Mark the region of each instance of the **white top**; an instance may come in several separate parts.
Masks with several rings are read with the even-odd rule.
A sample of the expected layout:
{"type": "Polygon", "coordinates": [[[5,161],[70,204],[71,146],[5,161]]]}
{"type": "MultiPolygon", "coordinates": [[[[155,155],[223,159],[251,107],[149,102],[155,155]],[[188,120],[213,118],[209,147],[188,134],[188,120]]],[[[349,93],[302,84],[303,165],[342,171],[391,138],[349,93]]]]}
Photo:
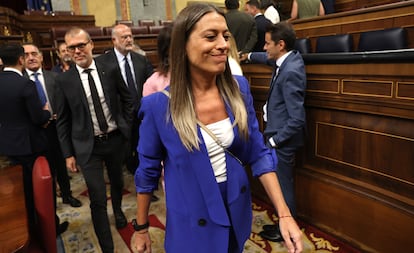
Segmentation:
{"type": "Polygon", "coordinates": [[[229,56],[228,59],[229,64],[230,68],[231,71],[233,75],[236,75],[243,76],[243,72],[241,67],[240,65],[233,57],[229,56]]]}
{"type": "MultiPolygon", "coordinates": [[[[211,136],[201,128],[201,132],[205,143],[217,183],[225,182],[227,179],[227,172],[225,156],[225,150],[221,146],[217,144],[211,136]]],[[[233,141],[234,137],[233,128],[229,117],[225,119],[211,124],[205,125],[221,142],[224,147],[229,147],[233,141]]]]}
{"type": "Polygon", "coordinates": [[[264,15],[264,16],[274,24],[279,23],[280,21],[280,16],[278,12],[275,8],[275,7],[271,5],[265,10],[264,15]]]}

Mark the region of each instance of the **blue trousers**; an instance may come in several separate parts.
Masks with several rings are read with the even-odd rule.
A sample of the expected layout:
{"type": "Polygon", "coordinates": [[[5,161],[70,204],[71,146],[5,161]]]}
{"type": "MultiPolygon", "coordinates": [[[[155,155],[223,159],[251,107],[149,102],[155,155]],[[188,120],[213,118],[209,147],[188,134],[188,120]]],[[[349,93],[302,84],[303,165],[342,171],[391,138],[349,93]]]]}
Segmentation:
{"type": "Polygon", "coordinates": [[[295,163],[295,158],[296,148],[286,147],[281,147],[283,148],[276,149],[276,153],[278,160],[277,172],[276,171],[283,195],[292,215],[295,217],[296,215],[296,210],[294,182],[294,175],[293,170],[295,163]]]}

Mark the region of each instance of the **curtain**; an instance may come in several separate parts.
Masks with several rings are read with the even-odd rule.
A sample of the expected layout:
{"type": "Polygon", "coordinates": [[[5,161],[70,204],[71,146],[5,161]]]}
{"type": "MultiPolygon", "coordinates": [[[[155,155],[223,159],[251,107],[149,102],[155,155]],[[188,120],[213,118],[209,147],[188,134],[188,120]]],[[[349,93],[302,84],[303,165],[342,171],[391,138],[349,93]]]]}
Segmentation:
{"type": "Polygon", "coordinates": [[[51,0],[26,0],[27,2],[27,10],[31,11],[32,10],[39,10],[51,12],[52,11],[52,7],[51,0]]]}

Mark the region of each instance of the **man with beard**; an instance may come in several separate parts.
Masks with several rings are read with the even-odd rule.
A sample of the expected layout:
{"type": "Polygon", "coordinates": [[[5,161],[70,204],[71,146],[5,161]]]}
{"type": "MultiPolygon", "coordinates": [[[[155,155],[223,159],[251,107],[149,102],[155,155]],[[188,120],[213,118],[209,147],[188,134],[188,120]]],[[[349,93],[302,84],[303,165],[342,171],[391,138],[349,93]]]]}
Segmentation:
{"type": "Polygon", "coordinates": [[[58,49],[56,52],[57,56],[59,57],[60,63],[59,63],[53,67],[51,71],[58,73],[66,72],[71,66],[73,64],[72,59],[68,51],[67,52],[66,44],[67,43],[63,42],[59,44],[58,49]]]}
{"type": "Polygon", "coordinates": [[[147,79],[152,75],[153,69],[151,64],[146,57],[134,52],[134,41],[130,27],[123,24],[118,24],[112,30],[112,40],[114,48],[110,50],[96,59],[99,62],[110,64],[114,67],[116,67],[122,76],[134,100],[134,118],[132,128],[130,144],[126,156],[126,167],[131,174],[135,174],[135,171],[138,166],[139,162],[136,150],[139,137],[139,123],[136,116],[139,109],[142,96],[143,85],[147,79]]]}

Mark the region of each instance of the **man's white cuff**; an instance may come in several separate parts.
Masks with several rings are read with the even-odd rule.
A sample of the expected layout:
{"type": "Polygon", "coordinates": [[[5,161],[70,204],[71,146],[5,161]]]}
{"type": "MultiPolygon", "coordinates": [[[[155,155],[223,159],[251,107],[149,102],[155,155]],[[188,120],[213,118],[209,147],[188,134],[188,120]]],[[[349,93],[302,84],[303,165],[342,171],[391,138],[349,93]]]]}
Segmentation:
{"type": "Polygon", "coordinates": [[[269,142],[273,148],[276,148],[277,146],[272,137],[270,137],[269,140],[269,142]]]}

